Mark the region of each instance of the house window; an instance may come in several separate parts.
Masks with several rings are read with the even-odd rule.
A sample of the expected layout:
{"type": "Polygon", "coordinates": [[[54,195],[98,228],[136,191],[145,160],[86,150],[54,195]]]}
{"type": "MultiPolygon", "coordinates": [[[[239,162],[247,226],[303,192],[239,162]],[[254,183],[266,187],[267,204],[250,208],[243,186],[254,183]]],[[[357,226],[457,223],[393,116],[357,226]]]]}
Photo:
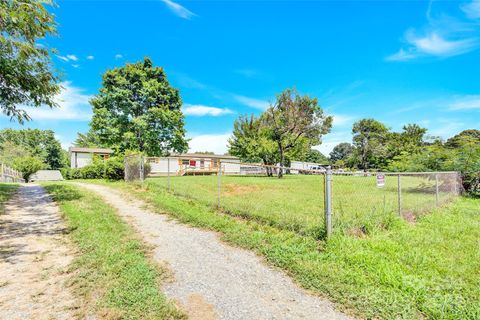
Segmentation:
{"type": "Polygon", "coordinates": [[[182,159],[181,162],[182,160],[182,165],[189,165],[189,160],[187,159],[182,159]]]}
{"type": "Polygon", "coordinates": [[[192,167],[196,167],[196,160],[189,160],[189,165],[192,167]]]}

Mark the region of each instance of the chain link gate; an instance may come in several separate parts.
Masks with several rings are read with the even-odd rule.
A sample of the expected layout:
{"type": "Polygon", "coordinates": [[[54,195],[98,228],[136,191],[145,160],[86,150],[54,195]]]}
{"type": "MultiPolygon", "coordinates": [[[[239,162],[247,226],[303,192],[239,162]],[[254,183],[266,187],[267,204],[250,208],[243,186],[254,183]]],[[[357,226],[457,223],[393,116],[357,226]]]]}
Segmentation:
{"type": "Polygon", "coordinates": [[[145,178],[145,160],[143,154],[135,154],[131,155],[125,156],[124,163],[124,179],[128,182],[139,181],[143,182],[145,178]]]}

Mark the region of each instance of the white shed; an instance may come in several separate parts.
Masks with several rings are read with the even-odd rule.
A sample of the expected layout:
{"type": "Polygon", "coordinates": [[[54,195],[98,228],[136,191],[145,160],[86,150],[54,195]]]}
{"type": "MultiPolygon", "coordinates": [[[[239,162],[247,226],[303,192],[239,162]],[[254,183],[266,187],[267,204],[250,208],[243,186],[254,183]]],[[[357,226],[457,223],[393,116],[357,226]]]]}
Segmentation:
{"type": "Polygon", "coordinates": [[[71,147],[69,149],[71,168],[81,168],[89,165],[92,161],[94,155],[98,156],[103,159],[108,159],[113,153],[113,149],[99,148],[89,148],[71,147]]]}

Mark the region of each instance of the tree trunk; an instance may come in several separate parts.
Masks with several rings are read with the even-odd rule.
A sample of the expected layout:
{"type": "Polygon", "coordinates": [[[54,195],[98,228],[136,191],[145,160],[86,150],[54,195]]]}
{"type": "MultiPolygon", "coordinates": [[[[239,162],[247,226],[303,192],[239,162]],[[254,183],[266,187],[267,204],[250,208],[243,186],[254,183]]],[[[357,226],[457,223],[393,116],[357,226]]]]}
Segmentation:
{"type": "Polygon", "coordinates": [[[283,169],[285,162],[284,152],[283,147],[281,143],[278,143],[280,156],[280,167],[278,171],[278,178],[282,178],[283,176],[283,169]]]}

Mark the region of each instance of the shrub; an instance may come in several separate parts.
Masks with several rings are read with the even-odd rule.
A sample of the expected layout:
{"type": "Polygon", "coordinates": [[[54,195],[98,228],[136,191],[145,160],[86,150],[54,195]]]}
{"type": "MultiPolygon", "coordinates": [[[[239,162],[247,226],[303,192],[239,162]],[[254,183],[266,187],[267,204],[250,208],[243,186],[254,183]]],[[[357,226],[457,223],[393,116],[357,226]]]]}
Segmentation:
{"type": "Polygon", "coordinates": [[[80,169],[82,179],[100,179],[104,178],[105,174],[105,166],[103,163],[99,163],[95,161],[93,163],[86,166],[80,169]]]}
{"type": "Polygon", "coordinates": [[[105,161],[105,171],[104,178],[110,180],[120,180],[124,179],[124,164],[123,157],[117,156],[116,157],[112,157],[105,161]]]}
{"type": "Polygon", "coordinates": [[[16,158],[13,162],[13,166],[16,170],[21,171],[23,175],[23,179],[27,182],[28,182],[30,176],[34,173],[41,169],[45,168],[45,164],[38,158],[30,156],[23,156],[25,157],[16,158]]]}

